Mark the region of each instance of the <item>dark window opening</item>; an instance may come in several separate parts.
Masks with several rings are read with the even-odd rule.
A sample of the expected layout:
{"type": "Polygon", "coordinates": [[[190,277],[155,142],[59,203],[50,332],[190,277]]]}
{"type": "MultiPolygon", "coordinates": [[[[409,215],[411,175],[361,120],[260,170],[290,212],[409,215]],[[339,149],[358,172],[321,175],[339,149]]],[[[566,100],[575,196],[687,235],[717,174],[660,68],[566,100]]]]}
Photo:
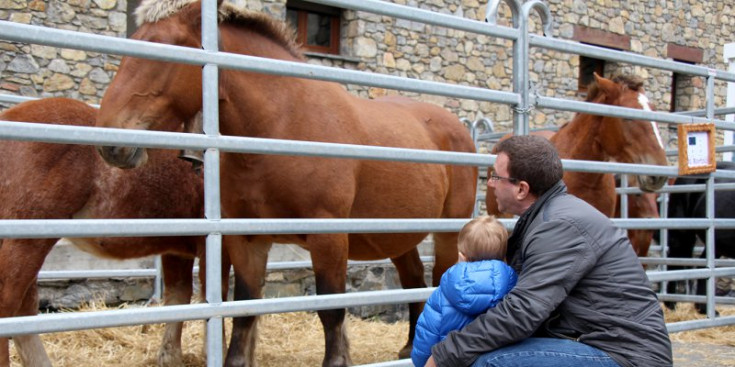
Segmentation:
{"type": "Polygon", "coordinates": [[[127,0],[127,24],[126,35],[129,39],[137,29],[135,11],[139,4],[141,0],[127,0]]]}
{"type": "Polygon", "coordinates": [[[579,70],[578,83],[578,92],[586,92],[589,84],[594,80],[593,72],[594,74],[595,72],[600,76],[604,76],[605,60],[588,57],[584,56],[580,56],[579,70]]]}
{"type": "MultiPolygon", "coordinates": [[[[573,25],[574,31],[572,39],[581,43],[614,50],[619,50],[629,51],[631,42],[630,36],[622,35],[579,25],[573,25]]],[[[593,74],[594,72],[603,77],[606,66],[605,60],[584,56],[580,56],[580,60],[578,82],[578,91],[582,93],[586,93],[588,85],[594,80],[593,74]]]]}
{"type": "MultiPolygon", "coordinates": [[[[686,95],[686,88],[691,87],[692,81],[692,76],[672,72],[671,92],[670,107],[669,111],[672,112],[687,110],[693,107],[691,106],[681,106],[680,99],[686,95]]],[[[696,63],[682,60],[673,59],[675,61],[680,62],[693,65],[696,63]]]]}
{"type": "Polygon", "coordinates": [[[287,20],[297,32],[297,39],[303,46],[305,50],[322,53],[335,54],[339,54],[340,24],[341,13],[340,9],[301,1],[289,0],[287,3],[287,20]]]}

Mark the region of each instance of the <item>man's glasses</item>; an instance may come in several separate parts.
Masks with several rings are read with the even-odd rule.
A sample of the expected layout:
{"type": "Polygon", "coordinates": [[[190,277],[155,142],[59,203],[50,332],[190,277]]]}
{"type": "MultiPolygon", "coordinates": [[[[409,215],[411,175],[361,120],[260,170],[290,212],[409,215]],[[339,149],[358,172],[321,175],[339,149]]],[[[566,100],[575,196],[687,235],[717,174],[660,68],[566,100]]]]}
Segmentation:
{"type": "Polygon", "coordinates": [[[519,180],[515,178],[499,176],[494,173],[491,173],[489,177],[490,180],[494,182],[497,182],[501,180],[505,180],[513,184],[515,184],[520,181],[519,180]]]}

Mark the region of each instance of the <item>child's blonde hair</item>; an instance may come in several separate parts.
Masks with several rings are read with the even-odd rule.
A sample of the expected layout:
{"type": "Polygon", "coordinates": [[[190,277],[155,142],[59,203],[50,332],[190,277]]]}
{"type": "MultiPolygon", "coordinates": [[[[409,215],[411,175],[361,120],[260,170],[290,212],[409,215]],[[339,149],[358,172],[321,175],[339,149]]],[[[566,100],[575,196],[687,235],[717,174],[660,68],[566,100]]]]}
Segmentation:
{"type": "Polygon", "coordinates": [[[474,261],[495,259],[500,260],[505,260],[507,245],[508,233],[504,226],[499,222],[495,216],[482,215],[465,224],[459,233],[458,242],[458,250],[463,254],[467,261],[474,261]]]}

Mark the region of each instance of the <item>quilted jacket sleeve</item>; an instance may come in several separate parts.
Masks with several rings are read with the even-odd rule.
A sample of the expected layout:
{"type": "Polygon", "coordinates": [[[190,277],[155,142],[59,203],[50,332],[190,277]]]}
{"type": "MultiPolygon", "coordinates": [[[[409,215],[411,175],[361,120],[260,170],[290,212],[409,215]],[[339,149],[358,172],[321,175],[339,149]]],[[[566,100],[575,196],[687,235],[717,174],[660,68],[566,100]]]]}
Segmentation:
{"type": "Polygon", "coordinates": [[[440,331],[442,317],[441,312],[441,305],[444,301],[440,289],[436,289],[431,295],[425,304],[424,309],[419,318],[416,327],[411,356],[414,366],[423,367],[426,363],[431,354],[431,347],[437,343],[442,339],[440,331]]]}

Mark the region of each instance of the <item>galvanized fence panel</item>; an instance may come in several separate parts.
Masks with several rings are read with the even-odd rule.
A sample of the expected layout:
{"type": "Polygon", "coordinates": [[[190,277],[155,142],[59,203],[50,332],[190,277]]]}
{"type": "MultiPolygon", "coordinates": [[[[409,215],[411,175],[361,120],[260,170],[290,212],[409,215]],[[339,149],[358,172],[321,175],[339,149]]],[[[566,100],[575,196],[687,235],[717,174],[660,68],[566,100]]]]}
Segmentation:
{"type": "MultiPolygon", "coordinates": [[[[463,220],[414,219],[397,220],[364,219],[222,219],[219,206],[219,152],[278,154],[470,165],[485,167],[494,162],[495,156],[323,143],[220,136],[217,126],[217,69],[223,68],[316,79],[507,104],[514,107],[514,131],[527,132],[531,106],[578,112],[586,112],[628,118],[639,118],[676,124],[710,122],[720,129],[735,130],[735,123],[714,119],[713,84],[714,79],[735,82],[733,73],[601,48],[527,33],[527,21],[531,11],[538,12],[547,31],[552,25],[545,3],[534,0],[522,5],[517,1],[510,1],[516,28],[509,28],[374,0],[310,0],[316,3],[369,12],[478,33],[514,41],[515,48],[526,52],[514,54],[514,92],[508,92],[370,73],[217,52],[214,2],[203,2],[204,49],[200,50],[6,22],[0,23],[0,38],[12,41],[194,64],[203,65],[205,136],[187,134],[43,125],[28,126],[21,123],[0,122],[0,138],[65,143],[201,149],[206,150],[205,167],[206,219],[160,220],[0,220],[0,237],[47,237],[208,235],[207,250],[211,255],[221,252],[221,236],[233,234],[326,233],[362,232],[423,232],[456,231],[464,224],[463,220]],[[709,101],[703,117],[679,115],[589,104],[582,102],[534,95],[527,89],[528,51],[531,46],[706,77],[709,101]]],[[[126,310],[0,319],[0,336],[159,322],[204,319],[210,320],[208,338],[209,366],[221,365],[221,331],[221,318],[279,312],[327,309],[363,305],[424,301],[432,289],[363,292],[340,295],[315,296],[230,302],[222,302],[218,292],[207,293],[208,304],[163,307],[155,309],[126,310]]],[[[735,266],[712,258],[714,228],[735,228],[735,220],[715,219],[711,214],[707,219],[675,220],[615,219],[622,228],[708,228],[706,269],[648,273],[652,281],[709,277],[711,285],[715,276],[734,276],[735,266]],[[716,264],[728,265],[723,268],[715,268],[716,264]]],[[[676,176],[679,172],[673,167],[564,160],[564,169],[584,171],[676,176]]],[[[714,317],[712,304],[717,300],[710,285],[707,298],[711,311],[707,320],[668,324],[670,332],[735,323],[735,317],[714,317]]],[[[219,259],[215,255],[208,273],[208,290],[217,289],[219,259]]],[[[713,203],[713,177],[735,177],[735,172],[716,171],[707,186],[708,202],[713,203]]],[[[379,365],[406,365],[406,360],[379,365]]],[[[512,229],[514,220],[503,220],[505,225],[512,229]]],[[[490,9],[496,9],[498,1],[491,1],[490,9]]]]}

